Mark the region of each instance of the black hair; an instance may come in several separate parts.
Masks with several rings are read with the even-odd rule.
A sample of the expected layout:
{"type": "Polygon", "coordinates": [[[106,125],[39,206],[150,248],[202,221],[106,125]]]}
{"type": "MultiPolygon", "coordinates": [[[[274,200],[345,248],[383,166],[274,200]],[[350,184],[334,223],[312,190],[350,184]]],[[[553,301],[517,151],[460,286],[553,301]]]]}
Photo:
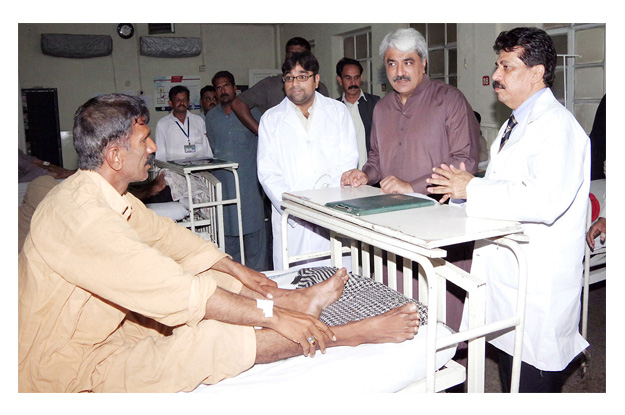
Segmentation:
{"type": "Polygon", "coordinates": [[[218,72],[212,77],[211,82],[214,86],[216,80],[220,78],[227,78],[232,85],[234,86],[235,84],[235,80],[233,74],[228,71],[223,71],[223,70],[218,72]]]}
{"type": "Polygon", "coordinates": [[[107,94],[94,97],[78,108],[74,116],[73,139],[78,158],[79,169],[90,170],[95,170],[102,166],[106,149],[110,144],[118,143],[129,149],[129,138],[132,133],[132,128],[135,123],[147,124],[150,118],[148,109],[141,98],[123,94],[107,94]]]}
{"type": "Polygon", "coordinates": [[[202,97],[203,96],[205,92],[215,92],[215,89],[213,85],[205,85],[200,91],[200,97],[202,97]]]}
{"type": "Polygon", "coordinates": [[[285,52],[289,53],[288,52],[289,47],[294,46],[303,46],[306,50],[311,51],[311,46],[309,42],[305,39],[301,37],[294,37],[287,41],[287,42],[285,46],[285,52]]]}
{"type": "Polygon", "coordinates": [[[363,68],[361,64],[357,60],[350,58],[345,57],[340,60],[339,61],[336,66],[336,70],[337,76],[341,77],[342,76],[342,72],[345,66],[348,65],[353,65],[357,66],[360,72],[361,75],[363,71],[363,68]]]}
{"type": "Polygon", "coordinates": [[[173,101],[175,96],[180,93],[185,93],[187,94],[187,98],[190,98],[190,93],[189,89],[185,86],[181,85],[176,85],[169,90],[169,101],[173,101]]]}
{"type": "Polygon", "coordinates": [[[287,57],[284,62],[282,66],[283,76],[291,71],[298,63],[304,70],[313,72],[313,76],[319,73],[319,64],[317,60],[313,54],[309,51],[300,52],[294,53],[287,57]]]}
{"type": "Polygon", "coordinates": [[[546,86],[551,87],[555,79],[555,72],[557,56],[555,46],[552,39],[544,30],[534,27],[520,27],[507,31],[501,32],[497,38],[493,47],[496,53],[500,53],[501,51],[510,52],[517,47],[521,47],[523,51],[519,53],[519,58],[526,66],[531,67],[538,65],[543,65],[545,69],[543,80],[546,86]]]}

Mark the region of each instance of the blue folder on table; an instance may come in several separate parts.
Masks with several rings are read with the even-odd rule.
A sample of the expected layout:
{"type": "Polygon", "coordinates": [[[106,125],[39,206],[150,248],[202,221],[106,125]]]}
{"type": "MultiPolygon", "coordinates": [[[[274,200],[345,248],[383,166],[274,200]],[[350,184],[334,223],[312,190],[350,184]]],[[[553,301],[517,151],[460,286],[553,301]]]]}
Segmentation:
{"type": "Polygon", "coordinates": [[[410,209],[434,205],[435,201],[423,197],[400,194],[384,194],[380,195],[345,200],[325,203],[325,206],[344,212],[359,216],[395,211],[399,210],[410,209]]]}

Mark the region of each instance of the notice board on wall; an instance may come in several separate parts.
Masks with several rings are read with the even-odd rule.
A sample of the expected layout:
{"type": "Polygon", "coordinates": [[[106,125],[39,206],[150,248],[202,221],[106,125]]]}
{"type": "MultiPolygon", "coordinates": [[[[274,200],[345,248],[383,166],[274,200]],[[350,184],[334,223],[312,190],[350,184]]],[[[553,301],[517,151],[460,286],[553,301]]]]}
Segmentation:
{"type": "Polygon", "coordinates": [[[169,90],[176,85],[182,85],[188,88],[190,92],[189,110],[197,110],[201,108],[200,103],[200,91],[202,87],[200,83],[200,75],[172,75],[170,76],[163,76],[154,78],[154,109],[157,111],[166,111],[168,112],[172,110],[168,103],[169,99],[169,90]]]}

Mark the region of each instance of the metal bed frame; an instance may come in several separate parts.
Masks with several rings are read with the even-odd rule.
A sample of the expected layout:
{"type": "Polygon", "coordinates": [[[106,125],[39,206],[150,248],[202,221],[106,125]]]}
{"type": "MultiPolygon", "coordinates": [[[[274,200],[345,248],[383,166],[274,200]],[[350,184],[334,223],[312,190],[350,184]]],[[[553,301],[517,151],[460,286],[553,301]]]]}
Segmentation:
{"type": "Polygon", "coordinates": [[[405,210],[360,217],[326,207],[324,203],[381,194],[381,190],[368,186],[356,188],[329,188],[283,194],[282,230],[284,269],[304,260],[330,256],[333,266],[341,266],[343,253],[351,253],[352,271],[370,277],[371,268],[376,281],[383,282],[386,273],[388,287],[397,289],[397,257],[404,258],[399,265],[402,275],[403,294],[412,299],[413,265],[418,264],[419,300],[429,307],[429,322],[445,321],[445,302],[446,280],[451,282],[466,291],[469,312],[468,329],[442,338],[436,338],[436,324],[428,324],[427,331],[426,379],[408,387],[404,391],[438,392],[467,380],[467,392],[484,392],[485,338],[486,334],[512,329],[516,331],[511,390],[518,393],[523,335],[527,271],[525,256],[518,243],[527,242],[520,224],[515,222],[468,218],[462,208],[445,205],[438,205],[411,210],[405,210]],[[480,279],[445,261],[445,246],[480,239],[487,239],[510,248],[516,255],[519,267],[519,288],[515,315],[489,324],[485,324],[485,283],[480,279]],[[289,216],[297,217],[330,230],[330,251],[289,256],[286,229],[289,216]],[[468,369],[453,361],[440,370],[435,369],[435,351],[468,340],[468,369]],[[342,239],[350,240],[344,247],[342,239]]]}
{"type": "Polygon", "coordinates": [[[189,220],[181,223],[193,232],[201,234],[203,228],[207,228],[211,239],[221,250],[225,250],[225,240],[223,220],[223,205],[236,204],[237,208],[241,263],[245,266],[245,258],[243,238],[241,203],[239,179],[237,171],[238,163],[214,159],[208,164],[196,164],[182,165],[167,161],[155,160],[155,166],[173,171],[182,175],[186,178],[190,214],[189,220]],[[234,176],[235,188],[235,198],[223,200],[221,184],[209,171],[221,169],[231,172],[234,176]],[[193,184],[192,175],[204,182],[209,189],[208,202],[195,203],[192,198],[193,190],[193,184]],[[195,210],[209,208],[208,218],[196,219],[195,210]]]}

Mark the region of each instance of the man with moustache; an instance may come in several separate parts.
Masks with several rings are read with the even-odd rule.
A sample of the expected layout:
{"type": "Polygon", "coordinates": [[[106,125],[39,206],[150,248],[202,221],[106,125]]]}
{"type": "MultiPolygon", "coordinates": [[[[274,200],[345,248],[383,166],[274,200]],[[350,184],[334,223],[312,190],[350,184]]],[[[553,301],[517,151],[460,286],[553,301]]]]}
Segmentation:
{"type": "Polygon", "coordinates": [[[343,58],[336,64],[337,81],[343,89],[343,93],[341,97],[336,99],[345,103],[353,119],[358,141],[359,155],[359,159],[358,168],[362,168],[367,159],[367,154],[370,149],[370,138],[373,113],[374,108],[380,97],[375,95],[369,94],[362,91],[361,87],[363,67],[357,60],[349,58],[343,58]]]}
{"type": "MultiPolygon", "coordinates": [[[[374,109],[371,137],[371,149],[368,154],[368,159],[361,170],[355,169],[347,171],[342,176],[341,185],[355,187],[365,184],[374,185],[378,183],[384,193],[426,193],[427,181],[433,167],[445,163],[457,165],[463,161],[469,171],[476,173],[479,161],[479,149],[480,127],[472,109],[461,91],[454,87],[437,80],[431,80],[425,72],[428,54],[427,43],[419,32],[411,28],[397,30],[386,35],[381,43],[379,51],[383,59],[388,79],[394,90],[379,101],[374,109]]],[[[453,284],[447,284],[446,304],[447,322],[455,331],[460,327],[465,293],[453,284]]],[[[469,272],[473,243],[470,242],[446,247],[447,253],[446,260],[469,272]]],[[[465,363],[464,353],[457,353],[459,363],[465,363]]],[[[459,350],[465,349],[466,343],[460,343],[459,350]]]]}
{"type": "MultiPolygon", "coordinates": [[[[206,131],[215,158],[237,162],[239,166],[237,170],[239,175],[245,259],[246,266],[258,271],[268,270],[267,245],[264,218],[264,209],[262,192],[257,175],[257,152],[258,138],[242,124],[233,111],[231,105],[236,96],[236,86],[234,77],[228,70],[215,73],[211,81],[216,92],[219,105],[206,114],[206,131]]],[[[241,261],[237,210],[234,205],[226,205],[224,209],[225,250],[237,263],[241,261]]],[[[235,185],[232,173],[221,170],[215,170],[211,173],[222,183],[223,198],[228,199],[235,198],[235,185]]],[[[258,122],[260,118],[260,112],[254,107],[251,113],[258,122]]]]}
{"type": "Polygon", "coordinates": [[[470,172],[477,172],[480,129],[471,107],[461,92],[452,86],[436,80],[430,80],[425,72],[428,51],[426,41],[419,32],[411,28],[397,30],[388,34],[381,43],[380,54],[383,58],[387,76],[394,90],[379,101],[374,111],[371,135],[371,147],[367,161],[361,171],[357,169],[346,171],[340,184],[356,187],[362,184],[379,184],[384,193],[425,193],[432,167],[445,163],[458,164],[463,161],[470,172]]]}
{"type": "Polygon", "coordinates": [[[200,91],[200,102],[201,108],[199,116],[204,119],[206,118],[206,114],[218,104],[215,90],[213,85],[205,85],[200,91]]]}
{"type": "MultiPolygon", "coordinates": [[[[289,55],[282,66],[286,98],[278,105],[270,109],[262,116],[259,129],[258,162],[258,178],[272,204],[273,264],[275,269],[283,269],[282,256],[282,211],[281,202],[283,192],[316,189],[330,186],[338,188],[342,171],[357,167],[358,151],[353,122],[345,105],[334,99],[327,98],[315,91],[319,83],[319,65],[316,59],[309,51],[289,55]]],[[[329,232],[300,219],[288,219],[288,253],[293,255],[330,250],[329,232]]]]}
{"type": "Polygon", "coordinates": [[[413,338],[418,329],[419,315],[415,304],[409,303],[377,316],[329,328],[318,320],[321,310],[338,299],[349,277],[343,268],[325,281],[305,289],[283,290],[265,276],[233,261],[214,245],[168,219],[160,217],[127,192],[128,183],[146,180],[151,156],[158,150],[150,137],[148,108],[138,97],[110,93],[90,99],[76,111],[73,134],[80,170],[48,193],[36,210],[30,231],[18,259],[18,392],[168,392],[191,391],[201,383],[212,384],[241,373],[257,363],[269,363],[301,354],[312,357],[331,346],[355,346],[365,343],[401,342],[413,338]]]}
{"type": "Polygon", "coordinates": [[[187,87],[180,85],[170,88],[168,105],[173,109],[169,114],[158,121],[156,128],[156,142],[158,149],[155,157],[160,160],[176,160],[190,158],[212,157],[213,155],[206,136],[205,123],[201,117],[188,111],[190,97],[190,93],[187,87]]]}
{"type": "MultiPolygon", "coordinates": [[[[484,178],[478,178],[467,172],[462,164],[437,167],[429,183],[437,186],[428,189],[433,193],[466,200],[466,212],[468,216],[521,222],[530,242],[519,244],[526,258],[528,277],[520,385],[520,392],[560,392],[565,378],[564,369],[588,344],[579,333],[582,263],[585,247],[585,230],[590,180],[590,144],[588,136],[570,112],[558,102],[551,90],[556,75],[556,49],[550,37],[543,29],[520,27],[499,33],[493,48],[498,55],[493,76],[493,86],[499,100],[513,111],[511,117],[501,128],[491,147],[491,159],[484,178]]],[[[486,280],[486,323],[512,316],[516,306],[518,278],[517,260],[513,253],[488,241],[476,242],[471,273],[486,280]]],[[[514,332],[507,332],[489,341],[500,350],[500,374],[504,391],[509,391],[514,337],[514,332]]]]}

